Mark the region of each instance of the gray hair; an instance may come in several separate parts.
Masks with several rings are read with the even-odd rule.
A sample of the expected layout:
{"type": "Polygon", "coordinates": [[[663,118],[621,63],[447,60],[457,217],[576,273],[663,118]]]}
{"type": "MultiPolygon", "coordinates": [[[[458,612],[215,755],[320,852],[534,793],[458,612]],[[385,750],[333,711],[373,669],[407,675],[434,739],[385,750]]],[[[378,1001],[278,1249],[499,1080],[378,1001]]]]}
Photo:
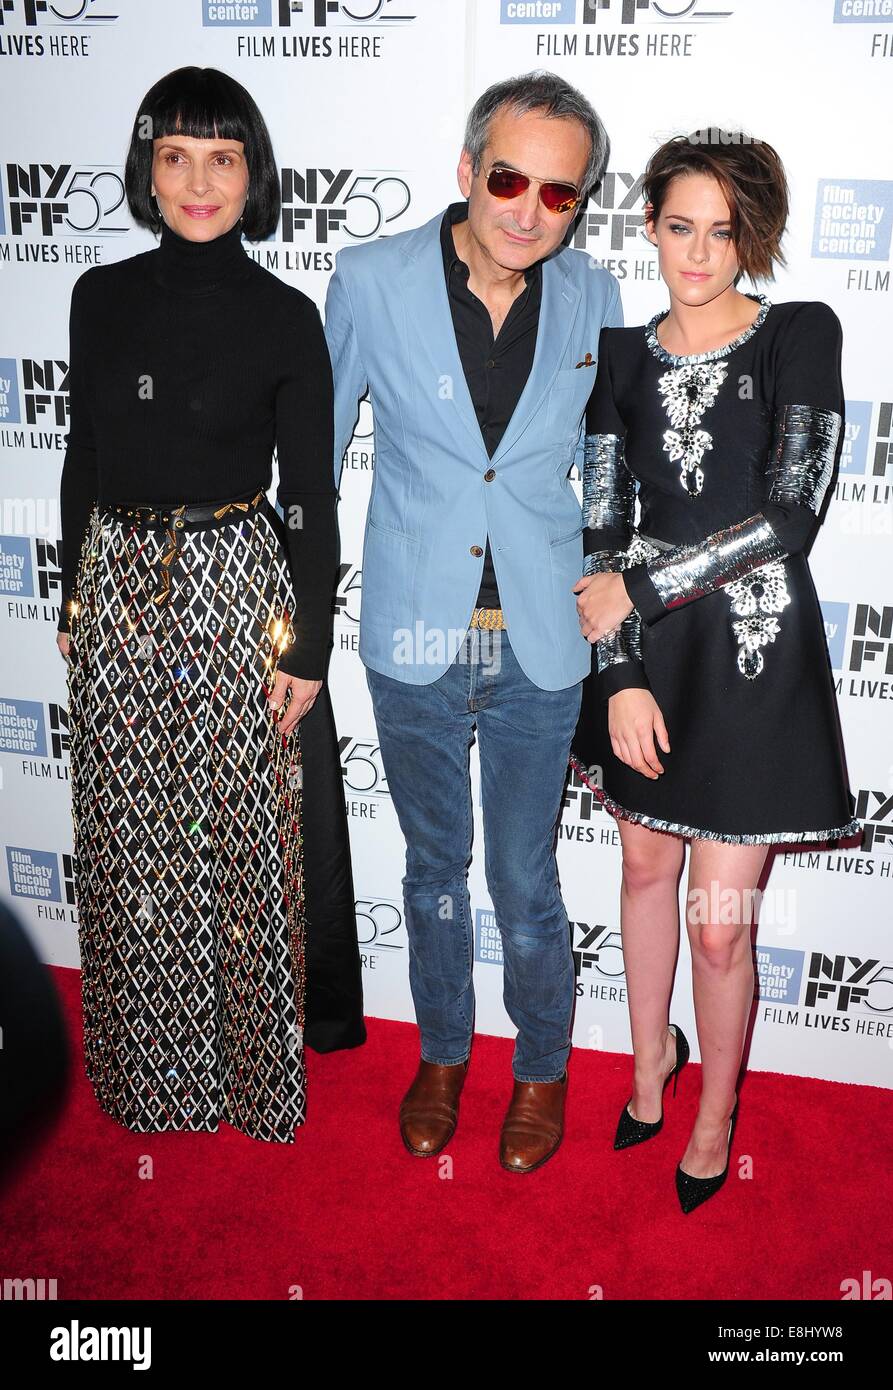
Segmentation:
{"type": "Polygon", "coordinates": [[[608,160],[610,145],[605,127],[593,107],[581,92],[555,73],[537,70],[493,84],[476,101],[468,116],[463,143],[472,159],[473,173],[479,173],[483,152],[488,142],[490,122],[497,111],[507,106],[518,115],[540,110],[549,118],[574,118],[582,124],[590,137],[590,154],[582,182],[581,197],[584,202],[590,191],[602,179],[608,160]]]}

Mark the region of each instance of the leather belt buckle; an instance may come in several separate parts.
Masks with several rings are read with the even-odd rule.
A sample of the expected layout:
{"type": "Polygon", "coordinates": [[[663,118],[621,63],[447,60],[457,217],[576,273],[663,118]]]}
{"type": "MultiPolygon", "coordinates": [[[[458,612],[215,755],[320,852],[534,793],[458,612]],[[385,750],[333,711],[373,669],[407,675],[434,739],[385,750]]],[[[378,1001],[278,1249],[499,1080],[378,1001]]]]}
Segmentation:
{"type": "Polygon", "coordinates": [[[261,489],[251,498],[216,503],[212,502],[182,504],[174,508],[160,507],[156,504],[111,504],[111,510],[120,518],[132,521],[134,525],[152,524],[169,529],[182,530],[187,523],[220,520],[231,512],[247,512],[257,507],[266,495],[265,490],[261,489]]]}
{"type": "Polygon", "coordinates": [[[505,624],[502,607],[498,608],[474,608],[469,627],[492,630],[505,628],[505,624]]]}

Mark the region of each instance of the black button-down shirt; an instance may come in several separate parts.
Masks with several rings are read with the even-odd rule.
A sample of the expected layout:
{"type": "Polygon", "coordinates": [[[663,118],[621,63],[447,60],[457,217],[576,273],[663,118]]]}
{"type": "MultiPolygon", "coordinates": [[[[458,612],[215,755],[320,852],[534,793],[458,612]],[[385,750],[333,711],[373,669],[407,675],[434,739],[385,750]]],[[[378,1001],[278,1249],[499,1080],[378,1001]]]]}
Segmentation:
{"type": "MultiPolygon", "coordinates": [[[[488,307],[468,289],[469,268],[456,253],[451,227],[467,218],[467,201],[449,205],[441,223],[441,243],[446,284],[459,355],[488,456],[492,456],[499,445],[528,378],[534,358],[542,291],[542,266],[539,261],[525,271],[526,288],[515,298],[495,340],[488,307]]],[[[489,540],[487,535],[482,578],[476,606],[491,608],[501,607],[489,540]]]]}

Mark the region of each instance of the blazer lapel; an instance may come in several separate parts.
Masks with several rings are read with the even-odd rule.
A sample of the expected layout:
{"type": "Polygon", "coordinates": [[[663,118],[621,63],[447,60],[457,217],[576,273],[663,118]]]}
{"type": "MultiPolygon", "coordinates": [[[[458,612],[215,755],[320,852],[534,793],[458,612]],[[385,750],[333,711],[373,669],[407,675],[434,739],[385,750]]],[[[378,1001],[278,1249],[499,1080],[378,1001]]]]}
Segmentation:
{"type": "Polygon", "coordinates": [[[420,236],[409,256],[401,281],[409,338],[408,347],[412,357],[422,352],[432,367],[432,391],[446,385],[457,417],[480,452],[487,458],[486,449],[478,420],[468,388],[456,341],[445,280],[440,242],[441,213],[420,229],[420,236]]]}
{"type": "Polygon", "coordinates": [[[499,445],[493,455],[491,463],[498,461],[514,446],[537,412],[561,365],[580,303],[581,293],[570,281],[560,261],[560,255],[544,262],[541,303],[534,358],[529,376],[499,445]]]}

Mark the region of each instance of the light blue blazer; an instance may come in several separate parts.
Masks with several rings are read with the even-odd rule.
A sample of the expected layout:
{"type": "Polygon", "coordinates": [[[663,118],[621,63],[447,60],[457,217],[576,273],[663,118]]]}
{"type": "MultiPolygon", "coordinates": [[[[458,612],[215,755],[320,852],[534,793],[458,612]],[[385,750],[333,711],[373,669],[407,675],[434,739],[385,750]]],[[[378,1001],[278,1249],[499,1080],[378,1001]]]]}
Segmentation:
{"type": "Polygon", "coordinates": [[[512,651],[527,676],[542,689],[563,689],[578,682],[590,671],[592,647],[580,632],[573,586],[583,572],[581,506],[569,477],[572,464],[582,465],[584,409],[593,384],[600,328],[623,325],[618,282],[583,252],[562,247],[544,263],[540,316],[532,369],[497,451],[488,457],[459,356],[446,288],[440,241],[441,213],[419,228],[339,251],[327,292],[325,330],[335,378],[335,483],[340,484],[343,457],[358,418],[358,400],[369,389],[375,428],[374,477],[364,536],[359,654],[365,666],[404,682],[422,685],[434,681],[450,666],[464,639],[480,585],[487,534],[512,651]],[[592,365],[577,367],[590,353],[592,365]]]}

